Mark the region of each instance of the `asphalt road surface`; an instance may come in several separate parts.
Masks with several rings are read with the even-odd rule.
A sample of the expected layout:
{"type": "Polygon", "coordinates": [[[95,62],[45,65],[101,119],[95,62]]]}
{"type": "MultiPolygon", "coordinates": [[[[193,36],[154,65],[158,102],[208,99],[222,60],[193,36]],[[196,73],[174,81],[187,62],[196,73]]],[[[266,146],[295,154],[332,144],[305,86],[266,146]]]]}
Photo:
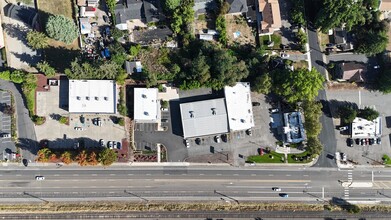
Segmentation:
{"type": "MultiPolygon", "coordinates": [[[[334,132],[334,125],[332,119],[324,114],[320,118],[322,125],[322,130],[319,136],[320,141],[323,145],[323,151],[320,156],[317,162],[314,166],[317,167],[336,167],[335,163],[330,161],[327,157],[328,153],[333,155],[336,151],[336,140],[334,132]]],[[[325,61],[326,59],[323,53],[321,52],[319,44],[316,30],[309,29],[308,30],[308,41],[310,48],[310,54],[312,67],[319,71],[323,76],[327,77],[327,73],[325,69],[325,61]]],[[[317,100],[323,101],[321,100],[327,101],[327,98],[325,90],[320,90],[317,100]]],[[[329,105],[323,106],[324,110],[329,111],[329,105]]]]}
{"type": "Polygon", "coordinates": [[[130,167],[105,169],[101,168],[46,168],[28,167],[23,169],[7,167],[1,167],[0,172],[0,202],[31,202],[54,201],[100,201],[105,200],[150,202],[151,201],[217,201],[231,203],[239,203],[243,201],[287,201],[320,202],[335,197],[350,201],[391,201],[391,171],[374,171],[374,186],[369,188],[343,188],[341,182],[351,181],[358,182],[372,182],[372,170],[345,170],[318,168],[299,168],[295,167],[290,169],[217,167],[168,167],[156,168],[130,167]],[[44,176],[45,180],[40,181],[35,180],[35,176],[44,176]],[[281,187],[281,192],[272,191],[272,187],[281,187]],[[279,195],[281,193],[289,194],[289,198],[284,198],[279,195]]]}

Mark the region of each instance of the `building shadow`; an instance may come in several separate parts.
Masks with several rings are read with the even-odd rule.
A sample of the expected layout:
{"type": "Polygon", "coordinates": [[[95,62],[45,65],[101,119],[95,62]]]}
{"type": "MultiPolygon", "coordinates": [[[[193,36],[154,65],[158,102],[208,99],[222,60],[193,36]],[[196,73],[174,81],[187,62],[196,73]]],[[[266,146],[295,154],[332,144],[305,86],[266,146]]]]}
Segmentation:
{"type": "Polygon", "coordinates": [[[69,81],[67,77],[63,76],[60,77],[59,92],[59,108],[64,109],[62,110],[68,111],[69,107],[69,81]]]}

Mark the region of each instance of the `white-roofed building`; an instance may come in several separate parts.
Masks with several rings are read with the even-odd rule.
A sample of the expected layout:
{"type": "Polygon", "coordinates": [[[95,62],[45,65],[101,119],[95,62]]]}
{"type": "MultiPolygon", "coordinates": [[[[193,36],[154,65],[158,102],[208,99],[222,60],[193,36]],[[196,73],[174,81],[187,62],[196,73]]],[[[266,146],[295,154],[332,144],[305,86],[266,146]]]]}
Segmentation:
{"type": "Polygon", "coordinates": [[[117,101],[116,84],[114,80],[69,80],[69,113],[87,113],[116,114],[116,109],[117,101]]]}
{"type": "Polygon", "coordinates": [[[251,96],[250,87],[250,83],[246,82],[239,82],[233,87],[227,85],[224,89],[226,103],[228,116],[229,127],[231,132],[232,131],[245,130],[254,127],[254,121],[253,116],[251,96]]]}
{"type": "Polygon", "coordinates": [[[202,101],[184,103],[180,104],[181,115],[182,119],[183,132],[184,138],[195,137],[216,134],[227,133],[229,130],[227,114],[226,106],[224,98],[215,99],[202,101]]]}
{"type": "Polygon", "coordinates": [[[158,122],[160,118],[160,100],[158,100],[158,89],[156,88],[134,88],[134,119],[136,123],[158,123],[158,122]]]}
{"type": "Polygon", "coordinates": [[[356,117],[353,121],[351,127],[351,134],[352,138],[372,138],[381,137],[382,133],[382,129],[381,131],[382,126],[381,121],[381,117],[379,117],[372,121],[366,120],[367,119],[356,117]]]}

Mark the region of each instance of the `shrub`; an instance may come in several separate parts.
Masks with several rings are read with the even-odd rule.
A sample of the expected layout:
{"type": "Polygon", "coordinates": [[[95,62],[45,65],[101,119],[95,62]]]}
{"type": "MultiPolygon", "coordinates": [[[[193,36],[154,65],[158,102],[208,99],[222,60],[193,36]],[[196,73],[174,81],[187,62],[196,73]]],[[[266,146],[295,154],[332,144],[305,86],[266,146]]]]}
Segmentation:
{"type": "Polygon", "coordinates": [[[31,31],[27,33],[27,41],[28,45],[34,49],[43,49],[48,47],[48,37],[43,33],[35,31],[31,31]]]}
{"type": "Polygon", "coordinates": [[[60,160],[64,163],[66,164],[70,164],[73,160],[72,161],[72,156],[71,152],[67,151],[65,151],[65,152],[61,154],[60,160]]]}
{"type": "Polygon", "coordinates": [[[55,76],[56,72],[54,68],[49,65],[46,61],[42,61],[44,62],[40,62],[37,64],[37,68],[40,69],[38,70],[44,73],[47,77],[51,77],[55,76]]]}
{"type": "Polygon", "coordinates": [[[35,124],[36,125],[40,125],[44,124],[45,120],[45,117],[34,115],[32,116],[32,120],[35,124]]]}
{"type": "Polygon", "coordinates": [[[117,160],[117,156],[116,152],[111,149],[105,148],[104,150],[100,152],[98,156],[98,160],[102,165],[107,166],[111,165],[113,163],[117,160]]]}
{"type": "Polygon", "coordinates": [[[11,74],[9,70],[4,71],[0,72],[0,77],[1,79],[9,81],[10,79],[10,74],[11,74]]]}
{"type": "Polygon", "coordinates": [[[9,105],[4,105],[2,110],[3,114],[9,115],[13,115],[15,111],[14,107],[9,105]]]}
{"type": "Polygon", "coordinates": [[[61,116],[59,120],[60,123],[63,124],[67,124],[68,122],[68,118],[64,116],[61,116]]]}
{"type": "Polygon", "coordinates": [[[118,123],[120,126],[124,126],[125,125],[124,118],[120,117],[122,118],[119,118],[118,123]]]}
{"type": "Polygon", "coordinates": [[[78,36],[78,29],[75,24],[72,20],[62,15],[56,15],[54,16],[50,16],[46,25],[46,31],[49,37],[50,37],[56,40],[61,41],[67,44],[71,44],[78,36]]]}

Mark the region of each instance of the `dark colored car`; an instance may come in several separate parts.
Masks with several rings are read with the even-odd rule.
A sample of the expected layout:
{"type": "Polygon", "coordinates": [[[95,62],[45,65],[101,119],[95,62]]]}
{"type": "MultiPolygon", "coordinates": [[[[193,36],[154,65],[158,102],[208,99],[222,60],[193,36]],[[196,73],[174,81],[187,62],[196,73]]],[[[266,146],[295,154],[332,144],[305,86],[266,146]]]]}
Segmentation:
{"type": "Polygon", "coordinates": [[[355,140],[356,144],[359,145],[360,145],[360,139],[358,138],[356,139],[355,140]]]}
{"type": "Polygon", "coordinates": [[[166,119],[161,119],[162,124],[163,123],[166,123],[170,120],[166,119]]]}
{"type": "Polygon", "coordinates": [[[109,17],[105,15],[103,15],[103,19],[105,21],[103,22],[110,23],[109,17]]]}
{"type": "Polygon", "coordinates": [[[353,147],[353,143],[354,143],[353,139],[349,138],[347,140],[347,144],[349,147],[353,147]]]}
{"type": "Polygon", "coordinates": [[[258,102],[252,102],[252,106],[260,106],[260,103],[258,102]]]}
{"type": "Polygon", "coordinates": [[[29,166],[28,165],[28,160],[27,159],[23,159],[22,162],[25,167],[29,166]]]}
{"type": "Polygon", "coordinates": [[[325,45],[327,46],[325,47],[334,47],[335,45],[331,43],[329,43],[325,45]]]}
{"type": "Polygon", "coordinates": [[[371,138],[369,140],[369,145],[371,145],[375,144],[375,139],[371,138]]]}
{"type": "Polygon", "coordinates": [[[379,138],[381,137],[377,138],[376,143],[380,145],[381,143],[381,138],[379,138]]]}

